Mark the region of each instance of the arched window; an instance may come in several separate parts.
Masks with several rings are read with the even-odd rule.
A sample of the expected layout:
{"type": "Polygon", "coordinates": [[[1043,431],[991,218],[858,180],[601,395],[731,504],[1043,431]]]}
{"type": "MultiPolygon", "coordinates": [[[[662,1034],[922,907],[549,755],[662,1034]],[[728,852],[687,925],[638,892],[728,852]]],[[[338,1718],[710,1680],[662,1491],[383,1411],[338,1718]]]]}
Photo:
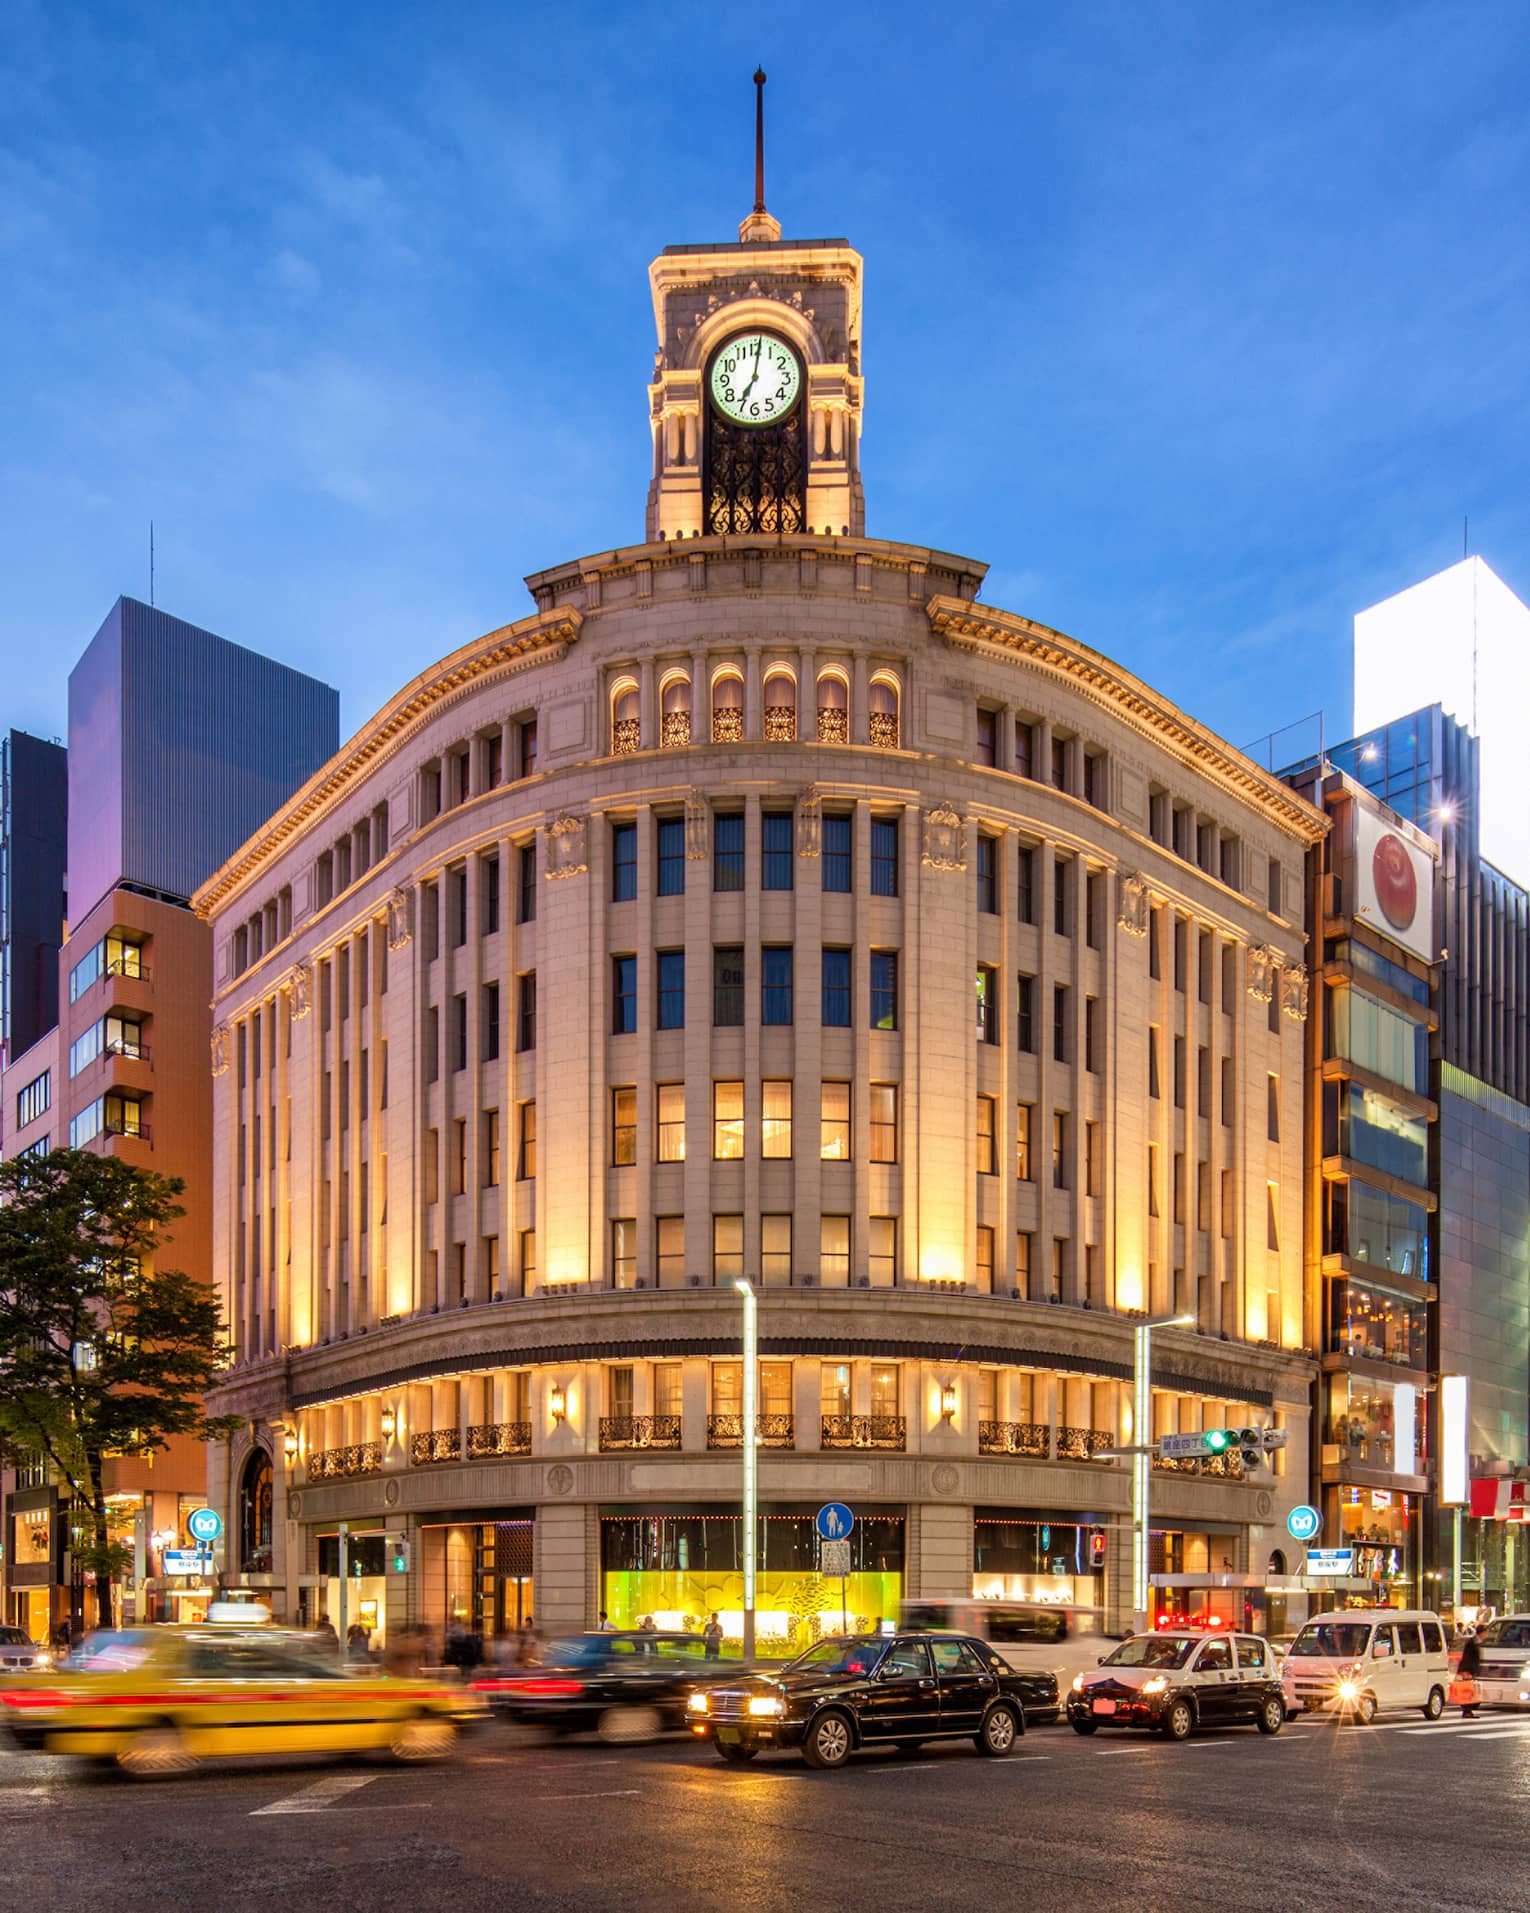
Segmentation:
{"type": "Polygon", "coordinates": [[[634,754],[641,748],[641,733],[639,695],[637,687],[628,680],[614,687],[612,705],[612,752],[617,755],[634,754]]]}
{"type": "Polygon", "coordinates": [[[764,736],[766,741],[794,741],[797,735],[796,687],[794,678],[786,671],[773,671],[766,679],[764,690],[764,736]]]}
{"type": "Polygon", "coordinates": [[[1273,1575],[1284,1575],[1287,1571],[1286,1557],[1284,1551],[1278,1548],[1271,1551],[1268,1562],[1267,1572],[1273,1575]]]}
{"type": "Polygon", "coordinates": [[[817,681],[817,738],[820,743],[846,743],[849,737],[848,714],[848,688],[845,680],[836,673],[824,673],[817,681]]]}
{"type": "Polygon", "coordinates": [[[896,681],[887,676],[879,676],[872,681],[869,691],[869,735],[872,746],[885,749],[898,749],[900,744],[899,690],[896,681]]]}
{"type": "Polygon", "coordinates": [[[248,1458],[241,1478],[238,1506],[241,1566],[246,1573],[272,1573],[273,1483],[271,1460],[264,1448],[257,1447],[248,1458]]]}
{"type": "Polygon", "coordinates": [[[730,673],[718,676],[712,683],[711,742],[716,743],[741,743],[744,734],[743,709],[744,686],[740,678],[730,673]]]}
{"type": "Polygon", "coordinates": [[[661,694],[661,747],[676,748],[688,746],[691,740],[691,687],[688,677],[677,675],[664,682],[661,694]]]}

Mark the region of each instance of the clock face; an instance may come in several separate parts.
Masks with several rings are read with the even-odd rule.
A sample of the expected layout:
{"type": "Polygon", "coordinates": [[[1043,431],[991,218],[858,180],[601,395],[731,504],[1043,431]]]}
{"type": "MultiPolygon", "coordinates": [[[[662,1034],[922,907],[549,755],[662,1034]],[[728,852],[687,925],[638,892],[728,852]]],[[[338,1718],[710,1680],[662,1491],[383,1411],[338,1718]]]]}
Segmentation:
{"type": "Polygon", "coordinates": [[[801,385],[801,365],[794,351],[782,340],[766,332],[750,331],[731,338],[714,354],[709,381],[713,404],[726,418],[743,425],[763,425],[777,421],[789,413],[797,402],[801,385]]]}

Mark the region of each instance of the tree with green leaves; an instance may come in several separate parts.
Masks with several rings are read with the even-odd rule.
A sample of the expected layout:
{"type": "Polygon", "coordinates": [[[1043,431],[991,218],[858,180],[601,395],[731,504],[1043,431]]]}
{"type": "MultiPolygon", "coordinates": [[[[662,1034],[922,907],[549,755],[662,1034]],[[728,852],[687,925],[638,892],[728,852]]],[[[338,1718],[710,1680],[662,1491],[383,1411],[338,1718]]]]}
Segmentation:
{"type": "Polygon", "coordinates": [[[131,1551],[110,1539],[104,1478],[106,1461],[113,1456],[145,1457],[166,1448],[173,1435],[216,1440],[238,1425],[238,1417],[208,1418],[201,1399],[226,1361],[218,1299],[204,1283],[160,1264],[184,1184],[110,1156],[75,1149],[0,1161],[0,1459],[13,1466],[45,1460],[76,1501],[74,1559],[95,1581],[98,1621],[110,1624],[112,1579],[127,1566],[131,1551]]]}

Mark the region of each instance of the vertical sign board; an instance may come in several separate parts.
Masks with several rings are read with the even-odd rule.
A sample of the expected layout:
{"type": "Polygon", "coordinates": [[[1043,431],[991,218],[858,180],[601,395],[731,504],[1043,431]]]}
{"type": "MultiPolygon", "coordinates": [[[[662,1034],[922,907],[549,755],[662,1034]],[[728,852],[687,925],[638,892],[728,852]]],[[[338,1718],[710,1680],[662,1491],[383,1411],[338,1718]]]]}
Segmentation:
{"type": "Polygon", "coordinates": [[[1417,1473],[1416,1432],[1417,1389],[1413,1383],[1397,1383],[1394,1389],[1394,1414],[1395,1468],[1400,1475],[1417,1473]]]}
{"type": "Polygon", "coordinates": [[[1438,1498],[1442,1505],[1461,1505],[1469,1500],[1468,1428],[1469,1424],[1469,1380],[1465,1375],[1448,1374],[1441,1377],[1439,1388],[1440,1410],[1440,1461],[1438,1498]]]}
{"type": "Polygon", "coordinates": [[[1432,963],[1436,955],[1433,921],[1434,858],[1409,836],[1392,826],[1364,802],[1354,805],[1356,820],[1355,865],[1356,915],[1413,954],[1432,963]]]}

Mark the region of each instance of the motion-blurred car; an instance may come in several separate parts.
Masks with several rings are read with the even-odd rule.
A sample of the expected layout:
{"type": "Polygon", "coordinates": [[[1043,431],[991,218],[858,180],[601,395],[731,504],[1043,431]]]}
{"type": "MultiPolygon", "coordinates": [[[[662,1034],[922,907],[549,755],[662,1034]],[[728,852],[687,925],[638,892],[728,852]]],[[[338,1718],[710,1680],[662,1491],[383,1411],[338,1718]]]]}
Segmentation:
{"type": "Polygon", "coordinates": [[[26,1672],[49,1668],[53,1663],[52,1650],[33,1641],[24,1629],[9,1625],[0,1626],[0,1673],[26,1672]]]}
{"type": "Polygon", "coordinates": [[[87,1636],[55,1672],[10,1678],[0,1688],[0,1718],[12,1742],[25,1750],[86,1757],[143,1777],[188,1772],[201,1758],[299,1753],[384,1751],[405,1762],[440,1759],[452,1751],[460,1732],[484,1716],[483,1704],[464,1690],[421,1679],[388,1677],[367,1668],[352,1671],[310,1635],[269,1626],[200,1624],[194,1626],[101,1630],[87,1636]]]}
{"type": "Polygon", "coordinates": [[[730,1764],[750,1762],[761,1750],[795,1746],[813,1768],[838,1768],[859,1748],[890,1744],[907,1753],[931,1739],[971,1738],[983,1755],[1006,1756],[1024,1731],[1022,1677],[982,1640],[953,1633],[830,1637],[774,1673],[726,1683],[695,1693],[688,1704],[694,1734],[712,1740],[721,1759],[730,1764]]]}
{"type": "Polygon", "coordinates": [[[1520,1706],[1530,1702],[1530,1615],[1519,1613],[1494,1619],[1479,1629],[1477,1636],[1481,1652],[1479,1682],[1483,1704],[1520,1706]]]}
{"type": "Polygon", "coordinates": [[[542,1649],[535,1666],[480,1673],[471,1685],[498,1716],[511,1723],[541,1727],[559,1735],[593,1731],[607,1742],[644,1742],[685,1723],[688,1696],[696,1687],[739,1673],[744,1663],[709,1657],[703,1636],[681,1632],[638,1630],[586,1633],[553,1640],[542,1649]]]}
{"type": "Polygon", "coordinates": [[[1287,1715],[1276,1658],[1263,1638],[1247,1634],[1162,1631],[1131,1637],[1103,1659],[1096,1669],[1076,1676],[1067,1703],[1068,1720],[1076,1732],[1089,1736],[1105,1725],[1158,1729],[1174,1740],[1185,1740],[1198,1728],[1250,1723],[1266,1736],[1278,1733],[1287,1715]]]}

